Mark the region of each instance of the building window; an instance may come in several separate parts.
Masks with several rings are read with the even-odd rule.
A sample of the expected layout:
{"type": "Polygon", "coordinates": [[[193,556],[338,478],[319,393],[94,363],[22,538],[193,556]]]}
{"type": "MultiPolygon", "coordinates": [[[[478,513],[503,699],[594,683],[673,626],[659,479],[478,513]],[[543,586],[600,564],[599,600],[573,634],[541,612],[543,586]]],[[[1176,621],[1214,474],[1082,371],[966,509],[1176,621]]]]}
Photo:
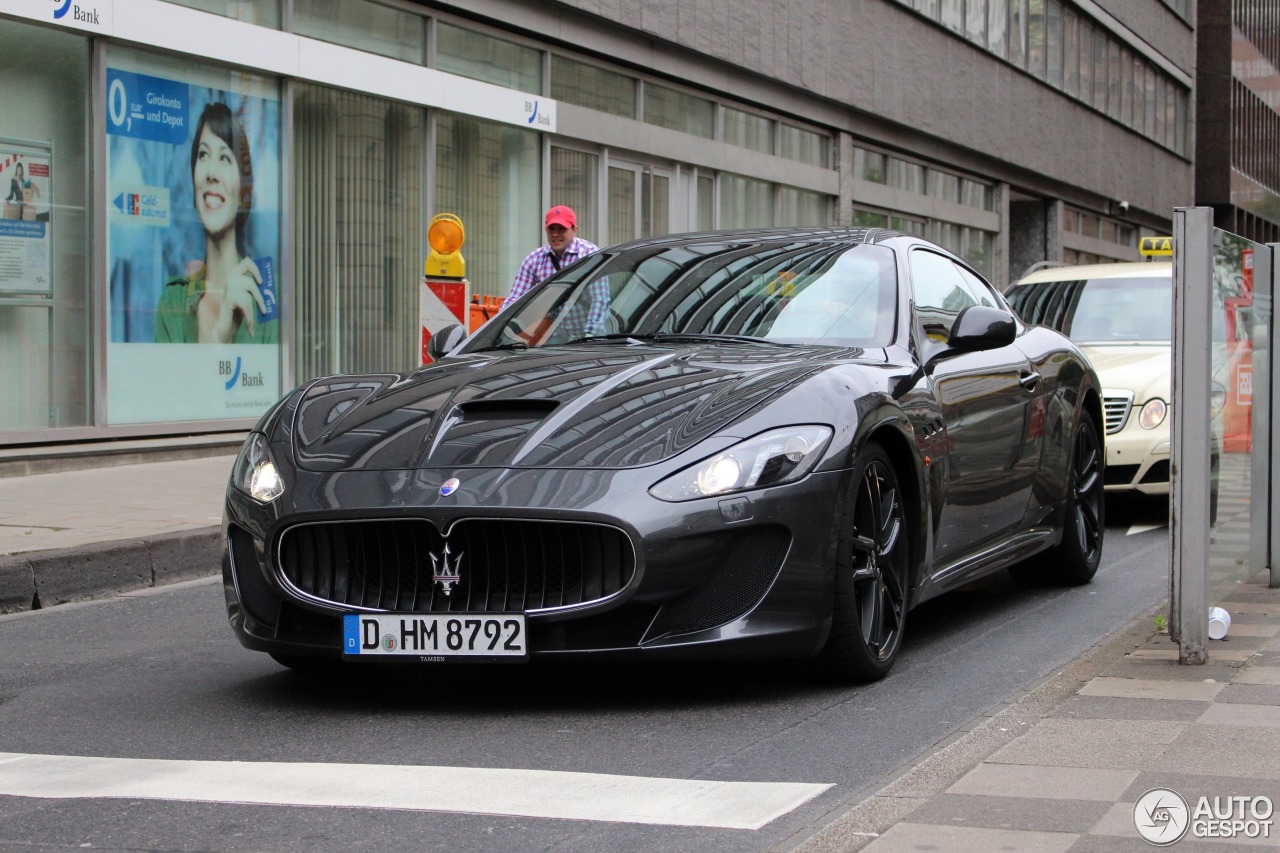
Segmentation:
{"type": "Polygon", "coordinates": [[[279,0],[168,0],[168,2],[249,23],[271,28],[280,28],[279,0]]]}
{"type": "MultiPolygon", "coordinates": [[[[421,205],[424,123],[423,110],[360,94],[299,83],[294,100],[296,216],[295,380],[334,373],[413,369],[418,363],[419,336],[415,325],[422,260],[422,214],[421,205]]],[[[470,239],[473,225],[464,219],[470,239]]]]}
{"type": "Polygon", "coordinates": [[[781,124],[779,130],[779,155],[785,158],[825,168],[830,167],[830,148],[831,142],[829,136],[786,124],[781,124]]]}
{"type": "Polygon", "coordinates": [[[423,61],[424,19],[416,15],[366,0],[346,0],[336,3],[326,0],[293,0],[293,31],[297,34],[416,64],[423,61]]]}
{"type": "Polygon", "coordinates": [[[854,173],[855,177],[874,183],[885,184],[887,179],[886,166],[886,156],[881,153],[855,147],[854,152],[854,173]]]}
{"type": "Polygon", "coordinates": [[[528,93],[540,94],[542,90],[541,52],[536,49],[516,44],[444,22],[438,22],[436,29],[436,67],[443,71],[528,93]]]}
{"type": "Polygon", "coordinates": [[[712,101],[656,84],[649,83],[644,86],[644,122],[706,138],[714,137],[714,114],[715,106],[712,101]]]}
{"type": "Polygon", "coordinates": [[[724,173],[720,174],[720,227],[728,229],[770,227],[774,225],[773,206],[773,186],[770,182],[724,173]]]}
{"type": "Polygon", "coordinates": [[[778,188],[778,209],[777,224],[784,226],[825,226],[830,224],[830,212],[831,204],[830,197],[821,193],[783,186],[778,188]]]}
{"type": "Polygon", "coordinates": [[[637,113],[636,82],[634,78],[612,71],[553,54],[551,62],[551,97],[560,101],[627,118],[635,118],[637,113]]]}
{"type": "Polygon", "coordinates": [[[6,119],[0,131],[0,187],[5,199],[0,220],[0,380],[0,432],[90,425],[92,416],[93,337],[91,330],[88,193],[91,146],[86,137],[87,118],[84,105],[89,103],[89,42],[79,35],[7,21],[0,29],[0,115],[6,119]]]}
{"type": "Polygon", "coordinates": [[[533,131],[446,113],[436,116],[436,209],[458,215],[466,225],[467,241],[463,251],[467,264],[467,274],[476,295],[505,295],[522,259],[543,241],[540,154],[540,135],[533,131]]]}
{"type": "Polygon", "coordinates": [[[554,205],[567,205],[574,210],[578,224],[578,236],[590,242],[603,245],[602,238],[598,231],[599,213],[598,173],[599,157],[594,154],[553,145],[551,149],[550,203],[554,205]]]}
{"type": "Polygon", "coordinates": [[[773,153],[773,134],[774,122],[764,117],[727,107],[721,107],[722,123],[722,140],[727,143],[765,153],[773,153]]]}

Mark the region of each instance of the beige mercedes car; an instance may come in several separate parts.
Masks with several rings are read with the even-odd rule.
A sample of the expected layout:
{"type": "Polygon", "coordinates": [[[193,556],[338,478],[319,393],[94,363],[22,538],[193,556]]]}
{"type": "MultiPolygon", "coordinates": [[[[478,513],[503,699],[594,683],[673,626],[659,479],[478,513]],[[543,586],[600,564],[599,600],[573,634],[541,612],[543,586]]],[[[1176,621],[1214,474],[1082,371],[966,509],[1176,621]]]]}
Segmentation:
{"type": "MultiPolygon", "coordinates": [[[[1106,462],[1104,480],[1108,492],[1136,492],[1149,495],[1168,495],[1170,488],[1170,439],[1172,303],[1173,299],[1172,262],[1139,262],[1055,267],[1033,271],[1017,282],[1005,295],[1025,322],[1048,326],[1061,331],[1081,347],[1096,369],[1104,393],[1106,462]]],[[[1220,413],[1224,387],[1214,382],[1215,413],[1220,413]]],[[[1216,449],[1212,459],[1215,487],[1218,457],[1216,449]]],[[[1216,487],[1210,493],[1216,499],[1216,487]]]]}

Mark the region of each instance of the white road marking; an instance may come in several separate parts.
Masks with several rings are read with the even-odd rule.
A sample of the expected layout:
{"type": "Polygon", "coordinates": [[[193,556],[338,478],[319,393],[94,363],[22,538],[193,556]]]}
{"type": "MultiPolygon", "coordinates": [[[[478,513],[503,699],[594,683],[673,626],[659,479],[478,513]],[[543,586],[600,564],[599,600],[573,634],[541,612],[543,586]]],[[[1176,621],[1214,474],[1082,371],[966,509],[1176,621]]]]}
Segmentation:
{"type": "Polygon", "coordinates": [[[1126,535],[1133,535],[1163,528],[1168,526],[1165,524],[1147,524],[1143,525],[1133,525],[1127,530],[1126,535]]]}
{"type": "Polygon", "coordinates": [[[533,770],[422,766],[136,759],[0,753],[0,795],[40,798],[127,798],[279,805],[395,809],[756,830],[831,788],[831,784],[728,782],[533,770]]]}

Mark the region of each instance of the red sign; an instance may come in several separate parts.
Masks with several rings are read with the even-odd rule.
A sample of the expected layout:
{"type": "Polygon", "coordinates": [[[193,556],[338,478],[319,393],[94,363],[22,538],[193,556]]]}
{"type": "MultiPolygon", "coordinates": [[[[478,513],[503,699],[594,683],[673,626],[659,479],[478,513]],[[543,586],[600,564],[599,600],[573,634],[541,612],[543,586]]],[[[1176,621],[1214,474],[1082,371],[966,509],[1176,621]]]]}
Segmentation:
{"type": "Polygon", "coordinates": [[[429,364],[431,360],[427,353],[427,344],[433,334],[448,325],[460,324],[466,327],[469,313],[469,282],[464,279],[436,279],[424,278],[420,290],[421,364],[429,364]]]}

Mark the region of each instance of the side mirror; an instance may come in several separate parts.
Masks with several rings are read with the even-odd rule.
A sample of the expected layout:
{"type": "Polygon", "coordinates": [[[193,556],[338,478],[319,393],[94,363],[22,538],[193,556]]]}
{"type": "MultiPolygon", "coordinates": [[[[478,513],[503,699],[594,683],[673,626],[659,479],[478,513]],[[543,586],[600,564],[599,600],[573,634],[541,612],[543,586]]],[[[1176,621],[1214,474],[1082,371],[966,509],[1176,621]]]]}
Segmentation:
{"type": "Polygon", "coordinates": [[[954,350],[975,351],[994,349],[1012,344],[1016,338],[1016,322],[1010,313],[1001,309],[982,305],[974,305],[963,309],[958,315],[948,339],[948,346],[954,350]]]}
{"type": "Polygon", "coordinates": [[[451,324],[432,334],[427,343],[427,354],[432,361],[439,361],[464,341],[467,336],[467,330],[460,324],[451,324]]]}

